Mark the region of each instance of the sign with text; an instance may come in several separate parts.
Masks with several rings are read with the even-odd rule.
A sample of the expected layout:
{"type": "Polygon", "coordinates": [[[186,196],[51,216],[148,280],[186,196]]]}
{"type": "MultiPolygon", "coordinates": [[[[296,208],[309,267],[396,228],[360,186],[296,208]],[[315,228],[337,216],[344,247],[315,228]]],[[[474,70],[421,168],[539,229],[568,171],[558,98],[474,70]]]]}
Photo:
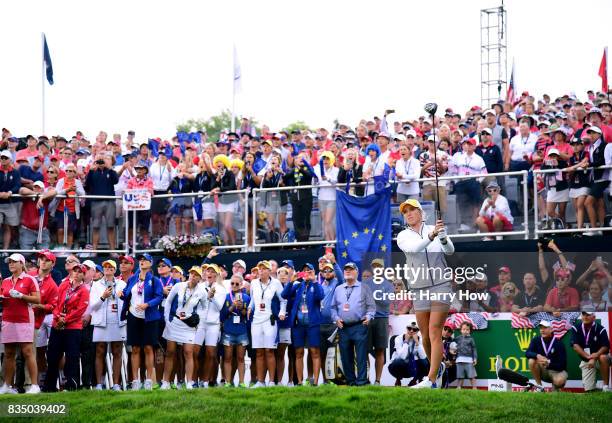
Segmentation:
{"type": "Polygon", "coordinates": [[[126,189],[123,195],[123,211],[146,210],[150,210],[151,206],[151,193],[146,189],[126,189]]]}

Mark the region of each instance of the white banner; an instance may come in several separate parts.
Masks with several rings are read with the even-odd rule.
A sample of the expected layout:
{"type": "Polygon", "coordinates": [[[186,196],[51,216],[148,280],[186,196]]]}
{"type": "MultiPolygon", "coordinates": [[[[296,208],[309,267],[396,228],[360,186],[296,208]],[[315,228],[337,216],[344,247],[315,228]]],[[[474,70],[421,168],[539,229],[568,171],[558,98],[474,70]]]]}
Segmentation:
{"type": "Polygon", "coordinates": [[[151,206],[151,194],[149,190],[145,189],[126,189],[123,195],[123,211],[144,210],[150,210],[151,206]]]}

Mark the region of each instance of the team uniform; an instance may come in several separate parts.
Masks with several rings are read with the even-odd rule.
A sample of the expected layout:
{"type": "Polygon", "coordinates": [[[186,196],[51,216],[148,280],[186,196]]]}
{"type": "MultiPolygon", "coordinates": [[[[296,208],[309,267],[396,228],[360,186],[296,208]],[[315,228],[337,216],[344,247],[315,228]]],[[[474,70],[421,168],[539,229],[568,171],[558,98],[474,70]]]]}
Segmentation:
{"type": "Polygon", "coordinates": [[[119,311],[123,308],[123,299],[118,296],[118,292],[121,292],[126,287],[126,283],[120,279],[114,278],[112,282],[102,279],[93,282],[90,291],[90,305],[91,323],[94,328],[92,341],[95,343],[104,342],[118,342],[125,341],[127,336],[126,331],[126,321],[120,321],[119,311]],[[109,286],[113,289],[110,297],[103,299],[102,295],[109,286]]]}
{"type": "Polygon", "coordinates": [[[32,343],[34,339],[35,321],[33,309],[31,304],[26,302],[22,299],[12,298],[8,292],[13,289],[25,295],[31,295],[40,290],[37,282],[33,277],[23,272],[14,281],[12,275],[4,279],[0,288],[0,293],[3,298],[3,308],[0,338],[3,344],[12,343],[32,343]]]}
{"type": "Polygon", "coordinates": [[[166,325],[162,335],[166,340],[184,344],[202,345],[200,341],[198,344],[198,327],[190,327],[178,317],[188,317],[197,312],[197,308],[201,300],[206,294],[202,283],[198,283],[193,289],[188,287],[188,282],[181,282],[174,285],[169,293],[164,306],[164,317],[166,325]]]}
{"type": "Polygon", "coordinates": [[[283,290],[282,284],[276,278],[269,278],[268,282],[264,284],[260,279],[255,279],[251,284],[251,299],[249,307],[252,311],[252,322],[251,326],[252,348],[256,349],[261,348],[276,349],[277,345],[277,331],[276,318],[273,313],[272,308],[273,299],[276,298],[280,301],[280,314],[285,314],[287,302],[281,295],[283,290]]]}

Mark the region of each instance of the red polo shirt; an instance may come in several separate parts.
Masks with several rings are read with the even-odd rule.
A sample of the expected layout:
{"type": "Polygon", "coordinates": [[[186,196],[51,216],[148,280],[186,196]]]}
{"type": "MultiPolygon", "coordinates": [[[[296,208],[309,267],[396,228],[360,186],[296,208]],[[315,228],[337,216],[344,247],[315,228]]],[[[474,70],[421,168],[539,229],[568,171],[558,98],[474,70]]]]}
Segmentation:
{"type": "Polygon", "coordinates": [[[10,289],[15,289],[25,295],[30,295],[39,291],[38,284],[34,278],[23,272],[14,280],[12,276],[3,279],[0,289],[0,293],[3,297],[3,312],[2,319],[4,322],[19,323],[29,323],[33,321],[33,314],[31,305],[22,299],[12,298],[9,293],[10,289]]]}
{"type": "MultiPolygon", "coordinates": [[[[39,329],[46,315],[53,313],[54,308],[57,306],[58,298],[58,288],[50,273],[39,282],[40,298],[40,303],[44,308],[34,308],[35,322],[35,329],[39,329]]],[[[33,277],[36,277],[36,272],[34,272],[33,277]]]]}
{"type": "Polygon", "coordinates": [[[576,307],[577,310],[580,304],[580,300],[579,295],[576,289],[572,287],[567,287],[562,295],[559,295],[559,290],[555,287],[549,291],[546,300],[546,304],[555,308],[559,308],[576,307]]]}

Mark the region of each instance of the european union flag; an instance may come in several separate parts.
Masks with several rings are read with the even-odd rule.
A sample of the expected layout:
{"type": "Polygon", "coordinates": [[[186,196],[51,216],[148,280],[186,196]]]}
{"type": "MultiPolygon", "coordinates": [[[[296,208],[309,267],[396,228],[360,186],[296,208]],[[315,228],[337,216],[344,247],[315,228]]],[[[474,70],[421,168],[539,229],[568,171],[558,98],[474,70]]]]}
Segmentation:
{"type": "Polygon", "coordinates": [[[53,77],[53,69],[50,55],[49,50],[46,39],[46,37],[43,33],[43,61],[45,66],[46,76],[47,79],[50,85],[53,85],[54,82],[53,77]]]}
{"type": "MultiPolygon", "coordinates": [[[[392,237],[391,226],[391,187],[386,187],[371,195],[364,197],[357,197],[351,196],[340,190],[337,191],[336,225],[338,243],[336,247],[338,261],[341,267],[348,262],[355,262],[361,271],[367,263],[361,264],[365,255],[390,258],[392,237]]],[[[389,259],[384,261],[389,264],[389,259]]]]}

